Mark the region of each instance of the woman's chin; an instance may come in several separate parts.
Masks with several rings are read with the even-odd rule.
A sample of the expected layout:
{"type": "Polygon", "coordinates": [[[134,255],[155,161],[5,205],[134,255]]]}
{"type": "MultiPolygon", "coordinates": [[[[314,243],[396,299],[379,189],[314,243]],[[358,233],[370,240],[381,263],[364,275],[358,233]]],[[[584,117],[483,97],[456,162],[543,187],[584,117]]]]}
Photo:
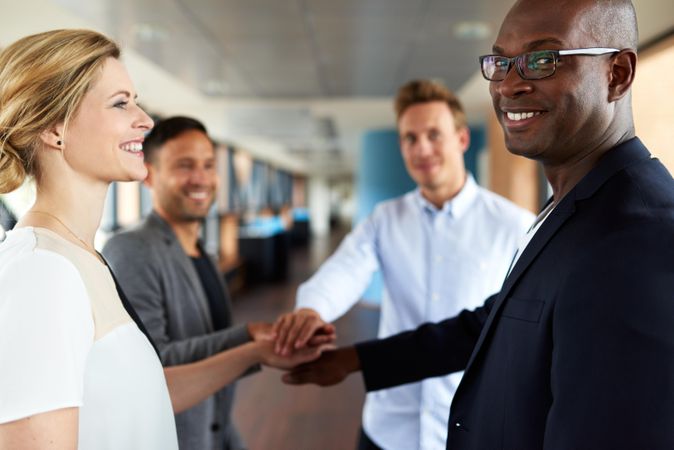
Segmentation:
{"type": "Polygon", "coordinates": [[[114,180],[114,181],[125,182],[144,181],[148,174],[147,168],[143,164],[142,168],[127,169],[124,175],[114,180]]]}

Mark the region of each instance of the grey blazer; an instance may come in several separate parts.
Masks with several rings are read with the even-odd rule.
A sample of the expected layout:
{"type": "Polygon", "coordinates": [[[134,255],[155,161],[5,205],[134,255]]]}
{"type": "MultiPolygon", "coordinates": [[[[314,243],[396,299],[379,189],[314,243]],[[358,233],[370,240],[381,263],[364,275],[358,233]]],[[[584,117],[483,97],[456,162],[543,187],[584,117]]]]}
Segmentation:
{"type": "MultiPolygon", "coordinates": [[[[240,345],[250,340],[245,325],[231,326],[231,306],[228,292],[223,280],[222,285],[227,313],[226,322],[230,327],[214,332],[208,301],[199,277],[190,258],[183,250],[171,227],[157,213],[153,212],[135,228],[113,236],[104,247],[103,253],[130,302],[142,320],[159,351],[163,365],[168,366],[192,362],[208,357],[226,349],[240,345]]],[[[235,388],[232,384],[187,411],[175,416],[181,450],[237,450],[245,448],[229,417],[235,388]]]]}

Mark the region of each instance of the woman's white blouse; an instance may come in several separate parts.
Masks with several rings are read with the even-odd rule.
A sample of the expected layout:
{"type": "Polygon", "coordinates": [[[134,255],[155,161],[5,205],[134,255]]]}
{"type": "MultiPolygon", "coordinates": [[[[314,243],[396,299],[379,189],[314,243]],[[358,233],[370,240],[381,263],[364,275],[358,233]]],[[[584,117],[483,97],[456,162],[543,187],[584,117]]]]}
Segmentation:
{"type": "Polygon", "coordinates": [[[174,418],[162,366],[152,346],[124,309],[108,268],[93,255],[45,228],[21,228],[9,232],[0,246],[0,424],[45,412],[70,407],[79,407],[79,449],[178,449],[174,418]]]}

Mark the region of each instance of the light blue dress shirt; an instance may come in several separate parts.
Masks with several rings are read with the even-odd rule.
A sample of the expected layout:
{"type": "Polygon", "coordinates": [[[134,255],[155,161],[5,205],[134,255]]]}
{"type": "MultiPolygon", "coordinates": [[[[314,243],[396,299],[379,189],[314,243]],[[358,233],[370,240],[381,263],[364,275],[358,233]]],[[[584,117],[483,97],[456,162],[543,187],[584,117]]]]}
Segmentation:
{"type": "MultiPolygon", "coordinates": [[[[385,337],[414,328],[425,322],[442,320],[455,315],[462,310],[480,306],[488,296],[499,290],[519,241],[534,220],[533,214],[478,186],[470,174],[460,193],[438,209],[425,200],[418,189],[402,196],[379,204],[371,215],[346,236],[336,251],[298,291],[296,308],[313,308],[324,320],[333,321],[350,309],[360,298],[376,271],[381,270],[385,287],[382,303],[378,337],[385,337]]],[[[450,405],[462,372],[367,394],[363,415],[363,426],[370,439],[386,450],[445,449],[450,405]]]]}

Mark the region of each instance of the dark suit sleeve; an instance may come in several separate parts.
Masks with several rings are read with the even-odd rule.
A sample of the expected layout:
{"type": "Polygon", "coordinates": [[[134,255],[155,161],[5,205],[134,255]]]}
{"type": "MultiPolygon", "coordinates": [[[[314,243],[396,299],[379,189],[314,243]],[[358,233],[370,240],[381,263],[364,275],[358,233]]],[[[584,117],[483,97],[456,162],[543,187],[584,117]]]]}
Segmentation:
{"type": "Polygon", "coordinates": [[[552,324],[553,350],[551,373],[551,390],[553,401],[547,417],[544,450],[587,449],[674,449],[674,299],[674,260],[666,250],[674,247],[673,239],[666,242],[657,234],[644,231],[640,236],[618,236],[578,262],[566,277],[556,303],[552,324]]]}
{"type": "Polygon", "coordinates": [[[466,366],[488,315],[496,298],[495,294],[488,299],[483,306],[472,311],[465,310],[455,317],[436,323],[427,323],[412,331],[405,332],[383,339],[369,341],[357,344],[356,349],[360,360],[362,373],[367,391],[373,391],[463,370],[466,366]]]}
{"type": "Polygon", "coordinates": [[[205,335],[173,340],[167,331],[166,306],[166,298],[159,270],[160,265],[156,255],[148,242],[138,236],[122,234],[111,238],[103,249],[103,253],[126,295],[150,334],[159,352],[163,364],[168,366],[193,362],[206,358],[224,350],[235,347],[251,340],[245,325],[239,325],[205,335]]]}

